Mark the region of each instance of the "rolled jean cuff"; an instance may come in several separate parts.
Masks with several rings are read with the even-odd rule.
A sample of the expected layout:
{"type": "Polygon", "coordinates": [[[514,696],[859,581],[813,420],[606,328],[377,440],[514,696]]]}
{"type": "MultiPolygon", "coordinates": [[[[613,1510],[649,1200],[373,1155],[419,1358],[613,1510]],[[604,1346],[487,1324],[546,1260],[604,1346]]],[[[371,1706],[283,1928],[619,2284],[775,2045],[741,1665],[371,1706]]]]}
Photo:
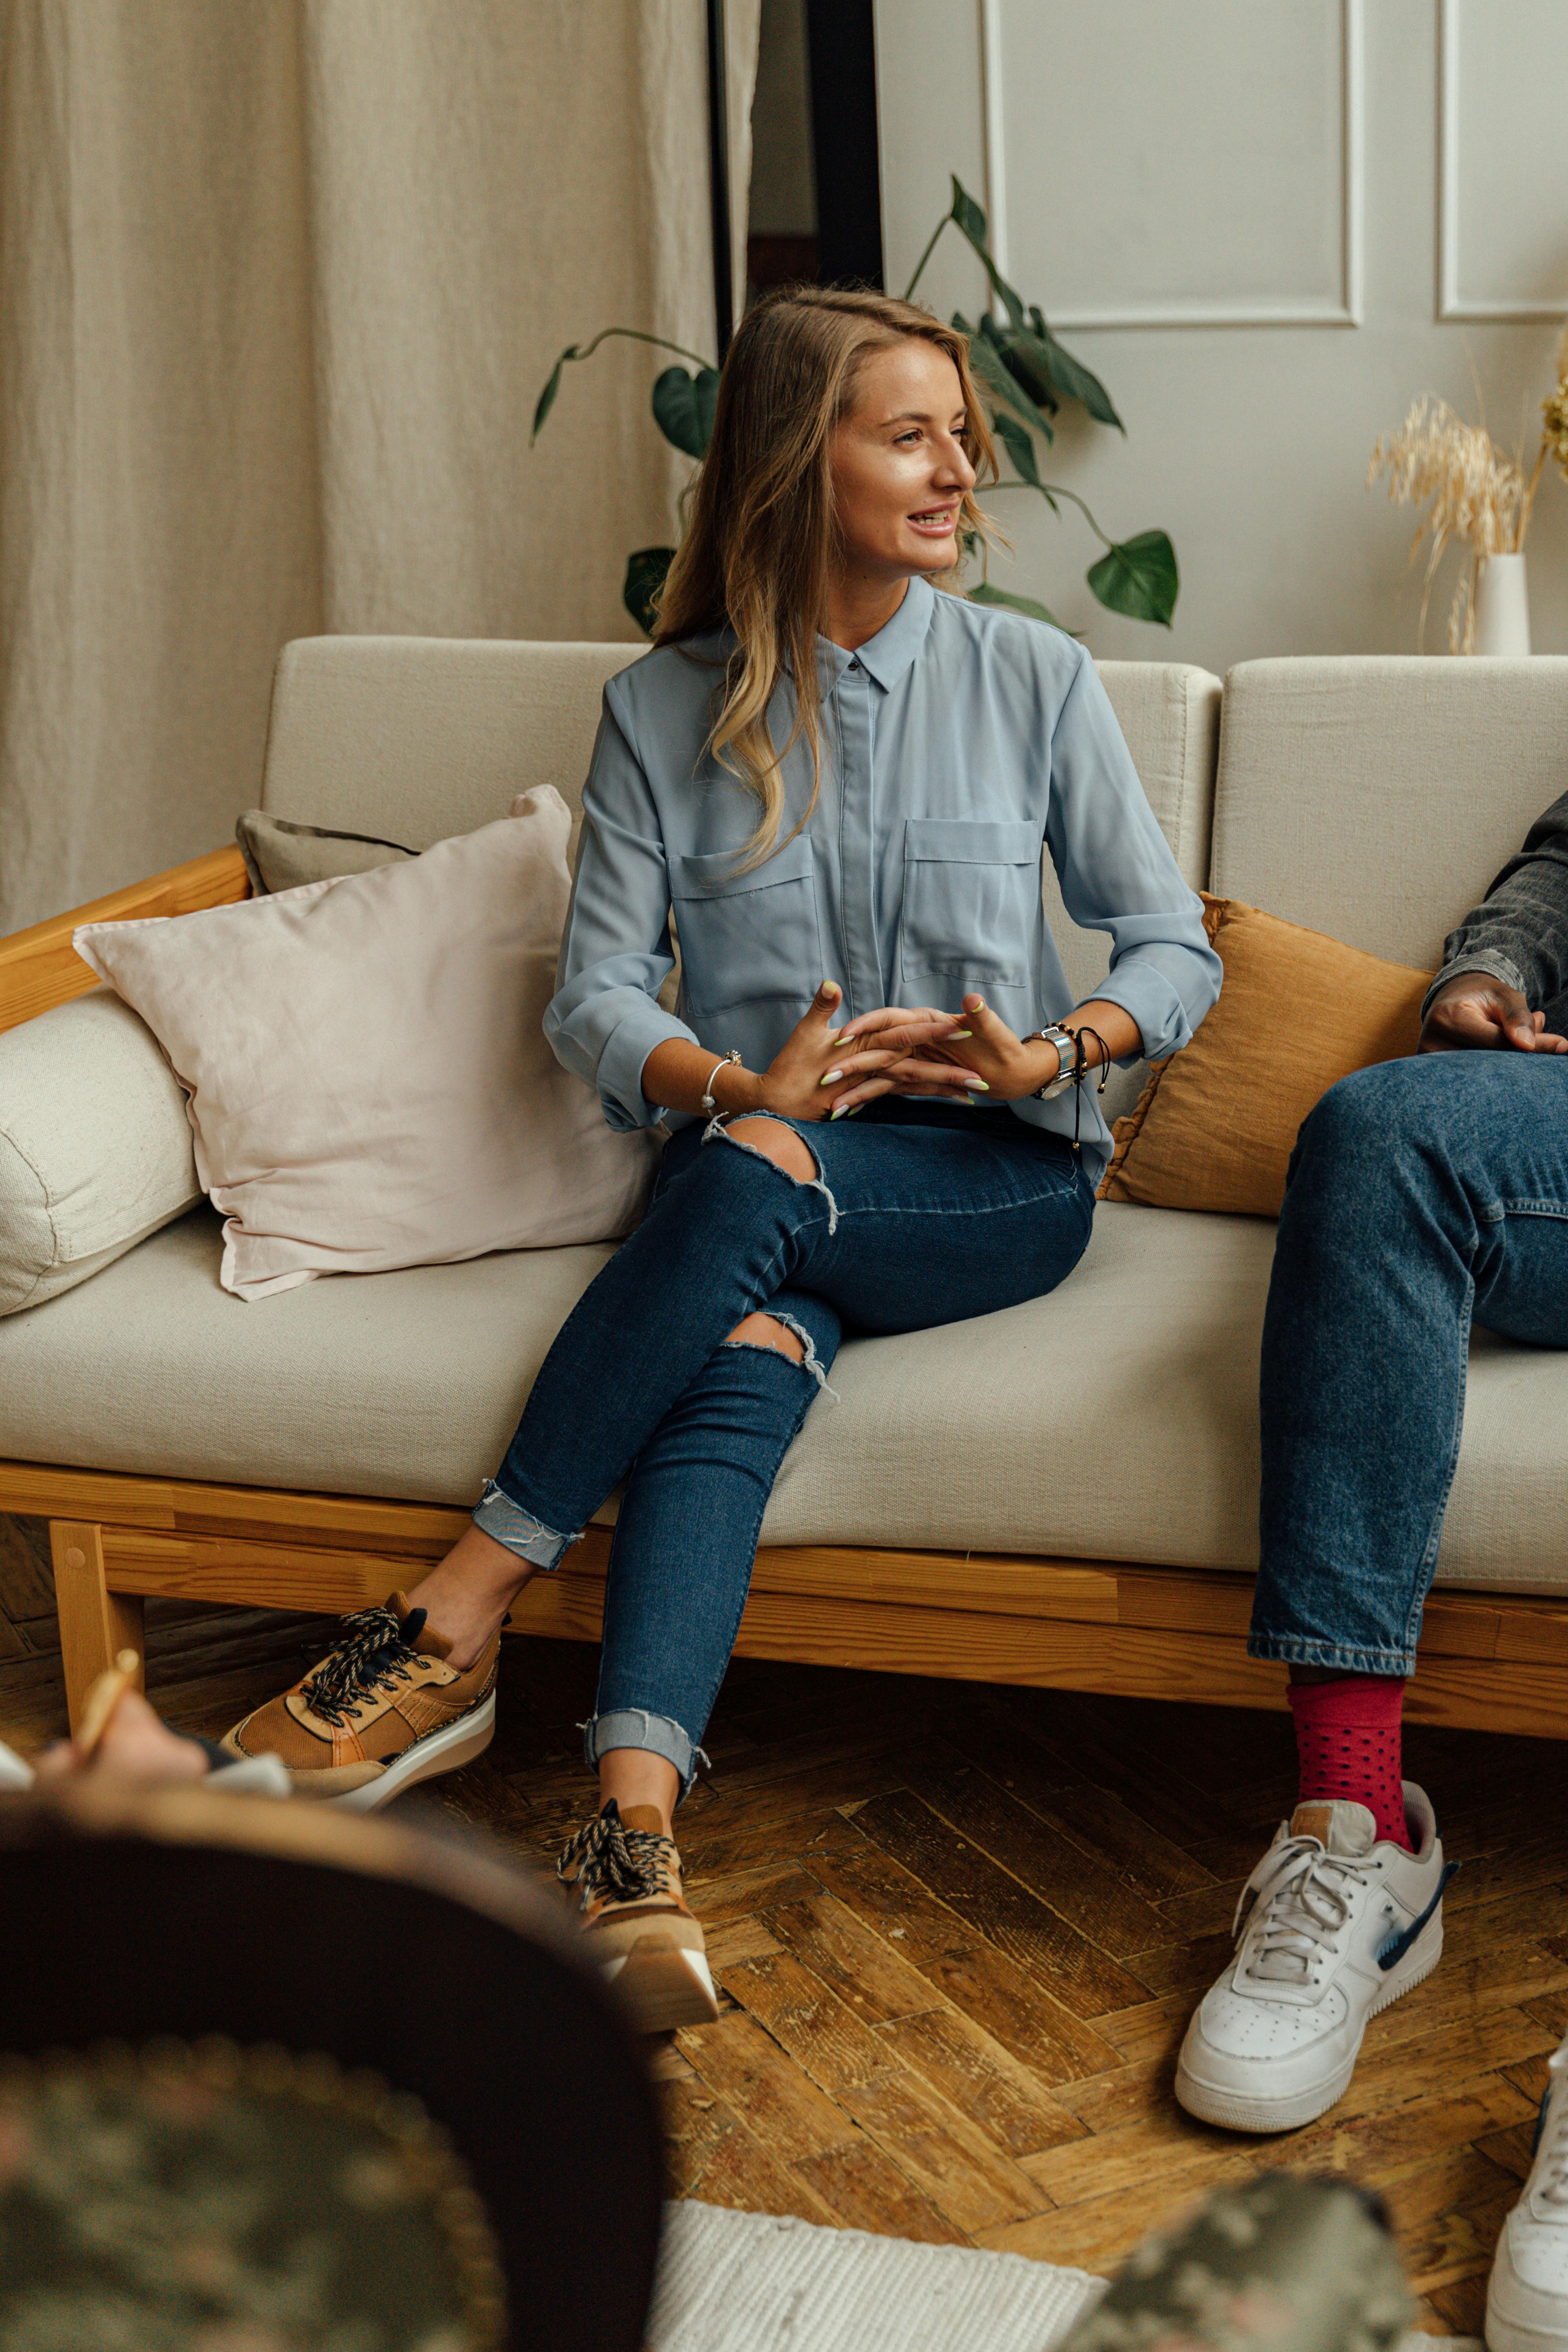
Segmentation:
{"type": "Polygon", "coordinates": [[[1415,1652],[1388,1649],[1356,1649],[1312,1636],[1276,1635],[1254,1629],[1247,1637],[1247,1654],[1253,1658],[1315,1667],[1347,1675],[1410,1678],[1415,1671],[1415,1652]]]}
{"type": "Polygon", "coordinates": [[[604,1753],[616,1748],[636,1748],[659,1755],[673,1764],[680,1779],[682,1796],[689,1793],[699,1760],[706,1764],[709,1759],[677,1721],[643,1709],[617,1708],[596,1716],[583,1724],[585,1762],[593,1769],[604,1753]]]}
{"type": "Polygon", "coordinates": [[[482,1499],[470,1515],[475,1525],[510,1551],[542,1570],[553,1571],[571,1544],[580,1539],[579,1534],[563,1534],[550,1528],[509,1497],[493,1480],[486,1480],[482,1499]]]}

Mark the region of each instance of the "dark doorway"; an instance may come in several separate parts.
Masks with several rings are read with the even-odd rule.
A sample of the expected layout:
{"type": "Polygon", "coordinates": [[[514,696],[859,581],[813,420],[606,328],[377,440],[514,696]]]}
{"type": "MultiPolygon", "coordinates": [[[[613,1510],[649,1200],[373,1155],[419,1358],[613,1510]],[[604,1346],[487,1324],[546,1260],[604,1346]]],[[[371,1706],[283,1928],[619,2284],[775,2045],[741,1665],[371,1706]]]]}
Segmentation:
{"type": "Polygon", "coordinates": [[[748,244],[748,281],[752,294],[795,279],[883,285],[872,0],[763,0],[757,85],[752,112],[752,209],[748,244]]]}

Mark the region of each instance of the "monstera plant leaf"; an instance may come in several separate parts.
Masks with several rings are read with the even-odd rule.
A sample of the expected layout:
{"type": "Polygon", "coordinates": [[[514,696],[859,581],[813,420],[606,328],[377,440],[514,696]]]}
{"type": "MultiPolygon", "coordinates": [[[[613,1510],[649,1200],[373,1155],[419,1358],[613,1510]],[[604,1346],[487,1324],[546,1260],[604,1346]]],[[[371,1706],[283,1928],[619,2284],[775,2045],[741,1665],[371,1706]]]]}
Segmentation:
{"type": "Polygon", "coordinates": [[[973,326],[961,312],[953,312],[951,324],[969,339],[971,365],[992,399],[994,420],[1008,409],[1032,429],[1040,433],[1048,444],[1055,438],[1049,415],[1037,404],[1009,371],[988,317],[973,326]]]}
{"type": "MultiPolygon", "coordinates": [[[[1108,551],[1086,573],[1088,585],[1108,609],[1169,626],[1180,587],[1174,548],[1164,531],[1146,531],[1119,542],[1103,531],[1079,494],[1040,476],[1035,436],[1049,446],[1054,442],[1054,420],[1065,402],[1078,402],[1095,421],[1126,431],[1102,382],[1058,341],[1038,304],[1028,305],[1000,271],[989,247],[989,224],[985,211],[953,175],[950,207],[931,235],[905,293],[910,298],[942,233],[951,223],[979,257],[1004,317],[988,310],[973,322],[954,312],[951,324],[968,338],[971,364],[991,409],[991,425],[1013,463],[1016,478],[996,487],[1033,489],[1059,515],[1062,498],[1077,504],[1108,551]]],[[[1003,604],[1043,621],[1053,619],[1046,605],[985,584],[971,593],[978,603],[1003,604]]]]}
{"type": "Polygon", "coordinates": [[[1112,543],[1108,553],[1090,568],[1086,578],[1096,597],[1108,608],[1135,618],[1169,625],[1180,587],[1175,551],[1166,532],[1158,530],[1142,532],[1124,542],[1112,543]]]}
{"type": "Polygon", "coordinates": [[[654,385],[652,394],[652,414],[668,441],[689,457],[700,461],[706,454],[712,433],[720,379],[717,370],[703,366],[694,374],[677,365],[661,372],[654,385]]]}
{"type": "Polygon", "coordinates": [[[1055,411],[1063,398],[1079,400],[1097,420],[1124,429],[1101,382],[1057,341],[1037,305],[1028,307],[997,268],[989,250],[987,215],[953,176],[952,202],[949,216],[982,261],[993,289],[1008,315],[1005,327],[986,319],[980,323],[1001,353],[1004,363],[1038,406],[1055,411]]]}
{"type": "Polygon", "coordinates": [[[635,551],[628,557],[622,598],[626,610],[648,636],[652,637],[657,621],[658,602],[676,551],[670,547],[653,547],[635,551]]]}
{"type": "Polygon", "coordinates": [[[1038,490],[1056,512],[1060,511],[1056,497],[1040,478],[1033,443],[1026,430],[1009,415],[1000,412],[993,420],[997,434],[1006,448],[1023,479],[1031,487],[1038,490]]]}
{"type": "Polygon", "coordinates": [[[968,600],[986,605],[1003,607],[1018,612],[1033,619],[1059,628],[1063,625],[1047,606],[1036,600],[997,588],[987,582],[984,582],[969,592],[968,600]]]}
{"type": "MultiPolygon", "coordinates": [[[[905,293],[910,296],[945,227],[954,226],[980,259],[1002,316],[989,310],[973,324],[958,312],[951,322],[969,341],[971,362],[985,397],[994,428],[1017,477],[996,487],[1034,490],[1059,515],[1063,498],[1076,503],[1108,551],[1085,575],[1095,596],[1110,610],[1168,626],[1180,588],[1175,552],[1167,533],[1152,530],[1118,542],[1103,532],[1078,493],[1041,478],[1037,444],[1054,442],[1054,419],[1065,402],[1077,402],[1097,422],[1125,430],[1102,383],[1056,338],[1039,305],[1028,305],[1002,274],[989,247],[989,223],[984,208],[953,175],[950,207],[933,231],[905,293]]],[[[645,331],[611,328],[561,352],[536,399],[530,445],[551,415],[567,364],[587,360],[611,337],[623,337],[670,353],[683,364],[665,366],[652,387],[652,414],[668,443],[700,463],[711,444],[720,381],[719,372],[698,354],[645,331]]],[[[647,547],[628,556],[623,591],[624,604],[644,631],[652,635],[673,550],[647,547]]],[[[1006,607],[1046,624],[1060,625],[1039,601],[984,583],[971,593],[978,603],[1006,607]]],[[[974,536],[965,534],[965,554],[973,552],[974,536]]]]}
{"type": "Polygon", "coordinates": [[[1037,354],[1058,393],[1063,397],[1079,399],[1094,418],[1126,432],[1100,380],[1066,351],[1048,328],[1037,306],[1030,308],[1031,332],[1017,337],[1017,350],[1031,358],[1037,354]]]}

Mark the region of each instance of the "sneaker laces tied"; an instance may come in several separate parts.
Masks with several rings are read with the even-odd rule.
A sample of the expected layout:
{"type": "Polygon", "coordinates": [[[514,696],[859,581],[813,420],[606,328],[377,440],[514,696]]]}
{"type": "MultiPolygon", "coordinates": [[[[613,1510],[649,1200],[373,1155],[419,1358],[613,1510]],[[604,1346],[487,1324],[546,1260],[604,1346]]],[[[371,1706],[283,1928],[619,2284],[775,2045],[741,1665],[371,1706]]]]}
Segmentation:
{"type": "Polygon", "coordinates": [[[1237,1940],[1249,1922],[1259,1921],[1258,1942],[1247,1973],[1263,1980],[1306,1982],[1318,1950],[1330,1948],[1351,1916],[1352,1889],[1366,1884],[1366,1871],[1352,1860],[1330,1854],[1315,1838],[1289,1838],[1266,1862],[1258,1885],[1243,1893],[1232,1927],[1237,1940]]]}
{"type": "MultiPolygon", "coordinates": [[[[382,1603],[345,1615],[341,1629],[349,1638],[336,1645],[301,1686],[301,1695],[320,1719],[337,1727],[346,1714],[356,1713],[360,1705],[405,1681],[418,1661],[394,1611],[382,1603]]],[[[415,1633],[424,1622],[424,1611],[419,1611],[415,1633]]]]}
{"type": "Polygon", "coordinates": [[[645,1900],[668,1891],[665,1877],[674,1875],[675,1842],[662,1833],[628,1828],[620,1818],[617,1803],[612,1799],[602,1812],[591,1818],[570,1840],[556,1863],[556,1878],[563,1885],[576,1884],[579,1889],[578,1908],[586,1912],[601,1895],[606,1902],[626,1903],[645,1900]]]}

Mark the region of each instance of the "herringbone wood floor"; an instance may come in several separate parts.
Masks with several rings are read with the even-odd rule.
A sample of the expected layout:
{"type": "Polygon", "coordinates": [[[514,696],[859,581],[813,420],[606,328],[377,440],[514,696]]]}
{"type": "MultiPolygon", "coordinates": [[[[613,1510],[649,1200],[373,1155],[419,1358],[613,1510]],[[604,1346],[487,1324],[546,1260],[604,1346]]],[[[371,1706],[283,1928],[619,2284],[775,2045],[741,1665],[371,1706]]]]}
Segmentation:
{"type": "MultiPolygon", "coordinates": [[[[1549,1743],[1415,1731],[1407,1738],[1407,1769],[1435,1797],[1449,1853],[1465,1865],[1447,1896],[1447,1949],[1436,1977],[1372,2025],[1350,2094],[1322,2124],[1280,2141],[1242,2138],[1194,2125],[1170,2095],[1174,2054],[1193,2000],[1222,1965],[1237,1889],[1293,1796],[1291,1732],[1285,1717],[738,1662],[708,1738],[715,1771],[680,1816],[689,1881],[725,1999],[722,2020],[658,2052],[677,2192],[908,2237],[980,2244],[1105,2270],[1150,2226],[1208,2185],[1278,2164],[1350,2172],[1387,2198],[1431,2328],[1477,2335],[1494,2235],[1523,2174],[1546,2059],[1568,2023],[1568,1820],[1559,1801],[1561,1750],[1549,1743]]],[[[592,1702],[594,1654],[580,1645],[514,1641],[503,1647],[499,1737],[477,1766],[434,1785],[433,1799],[530,1859],[549,1861],[589,1795],[574,1728],[592,1702]]],[[[157,1705],[181,1728],[216,1731],[302,1669],[323,1621],[168,1603],[149,1609],[149,1686],[157,1705]]],[[[0,1519],[0,1735],[28,1749],[64,1727],[43,1528],[0,1519]]]]}

